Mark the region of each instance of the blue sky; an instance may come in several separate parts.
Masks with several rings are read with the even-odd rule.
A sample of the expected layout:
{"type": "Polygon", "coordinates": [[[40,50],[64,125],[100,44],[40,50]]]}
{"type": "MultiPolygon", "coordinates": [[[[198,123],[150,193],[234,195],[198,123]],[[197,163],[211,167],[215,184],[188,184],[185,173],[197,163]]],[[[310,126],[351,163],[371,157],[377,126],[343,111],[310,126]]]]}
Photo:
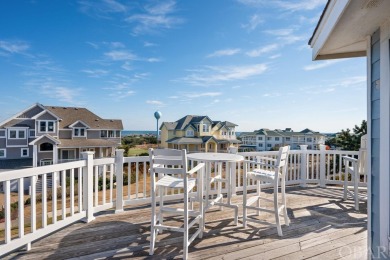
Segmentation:
{"type": "Polygon", "coordinates": [[[163,121],[174,121],[188,114],[207,115],[213,120],[230,121],[239,125],[237,131],[251,131],[261,128],[291,128],[297,132],[307,127],[320,132],[333,132],[352,127],[366,118],[366,58],[311,62],[311,50],[307,44],[327,0],[279,0],[147,1],[93,0],[65,1],[0,1],[0,51],[1,121],[37,102],[46,105],[86,107],[104,118],[118,118],[123,120],[125,130],[144,130],[155,129],[154,111],[161,110],[163,121]]]}

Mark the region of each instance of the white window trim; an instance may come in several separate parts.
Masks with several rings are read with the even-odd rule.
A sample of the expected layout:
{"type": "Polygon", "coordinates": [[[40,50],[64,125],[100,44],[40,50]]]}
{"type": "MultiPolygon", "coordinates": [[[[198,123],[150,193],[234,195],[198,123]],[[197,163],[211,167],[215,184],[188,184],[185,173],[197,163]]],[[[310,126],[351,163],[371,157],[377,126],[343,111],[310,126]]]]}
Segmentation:
{"type": "Polygon", "coordinates": [[[27,139],[27,133],[26,129],[19,129],[15,128],[12,128],[8,129],[8,139],[11,140],[23,140],[27,139]],[[16,131],[16,135],[17,137],[15,138],[11,138],[10,136],[10,132],[12,131],[16,131]],[[19,132],[24,132],[24,138],[20,138],[19,136],[19,132]]]}
{"type": "Polygon", "coordinates": [[[29,157],[29,148],[21,148],[21,157],[29,157]],[[23,151],[26,150],[27,151],[27,155],[23,155],[23,151]]]}
{"type": "Polygon", "coordinates": [[[114,130],[110,129],[111,130],[100,130],[100,138],[121,138],[121,130],[116,130],[118,129],[114,130]],[[106,137],[101,137],[101,132],[102,132],[105,131],[106,133],[106,137]],[[109,131],[113,131],[113,136],[111,137],[109,137],[109,131]],[[116,135],[116,132],[119,131],[119,136],[116,135]]]}
{"type": "Polygon", "coordinates": [[[37,126],[38,132],[41,133],[55,133],[56,131],[56,120],[37,120],[38,125],[37,126]],[[53,122],[53,131],[48,131],[48,122],[53,122]],[[41,131],[41,127],[40,126],[41,122],[45,122],[45,131],[41,131]]]}
{"type": "Polygon", "coordinates": [[[74,127],[72,131],[72,137],[87,137],[87,129],[84,127],[74,127]],[[77,128],[79,132],[79,135],[75,135],[75,131],[77,128]],[[81,134],[81,129],[84,129],[84,135],[81,135],[80,132],[81,134]]]}
{"type": "Polygon", "coordinates": [[[7,133],[5,129],[1,129],[0,132],[4,132],[4,136],[0,136],[0,138],[6,138],[7,137],[7,133]]]}
{"type": "Polygon", "coordinates": [[[6,149],[0,149],[0,151],[4,151],[4,156],[0,156],[0,158],[6,158],[7,157],[6,153],[6,149]]]}

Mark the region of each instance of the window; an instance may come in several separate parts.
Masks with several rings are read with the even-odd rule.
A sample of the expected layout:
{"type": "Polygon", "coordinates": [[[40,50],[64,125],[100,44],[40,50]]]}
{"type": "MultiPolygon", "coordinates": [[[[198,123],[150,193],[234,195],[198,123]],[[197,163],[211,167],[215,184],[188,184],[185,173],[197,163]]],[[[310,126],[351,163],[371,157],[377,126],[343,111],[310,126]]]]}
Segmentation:
{"type": "Polygon", "coordinates": [[[29,155],[29,149],[27,148],[21,148],[21,157],[28,157],[29,155]]]}
{"type": "Polygon", "coordinates": [[[39,121],[39,132],[43,132],[54,133],[54,122],[56,121],[39,121]]]}
{"type": "Polygon", "coordinates": [[[261,141],[263,140],[263,137],[258,137],[258,140],[261,141]]]}
{"type": "Polygon", "coordinates": [[[6,149],[0,149],[0,158],[6,158],[6,149]]]}
{"type": "Polygon", "coordinates": [[[29,132],[29,136],[30,138],[34,138],[35,136],[35,130],[34,129],[30,129],[29,132]]]}
{"type": "Polygon", "coordinates": [[[261,143],[257,145],[260,147],[263,147],[263,144],[261,143]]]}
{"type": "Polygon", "coordinates": [[[42,152],[51,151],[53,151],[53,144],[47,143],[43,143],[38,147],[41,149],[38,149],[42,152]]]}
{"type": "Polygon", "coordinates": [[[290,137],[286,137],[286,141],[290,141],[292,139],[290,137]]]}
{"type": "Polygon", "coordinates": [[[5,138],[6,136],[6,131],[4,130],[0,130],[0,138],[5,138]]]}
{"type": "Polygon", "coordinates": [[[53,163],[52,159],[43,159],[41,160],[40,161],[40,166],[50,165],[54,164],[53,163]]]}
{"type": "Polygon", "coordinates": [[[100,135],[101,138],[120,138],[121,136],[121,132],[117,130],[101,130],[100,135]]]}
{"type": "Polygon", "coordinates": [[[203,124],[203,132],[209,132],[209,125],[207,124],[203,124]]]}
{"type": "Polygon", "coordinates": [[[306,138],[307,143],[308,142],[312,142],[312,138],[306,138]]]}
{"type": "Polygon", "coordinates": [[[267,137],[267,140],[272,140],[272,137],[267,137]]]}
{"type": "Polygon", "coordinates": [[[86,133],[85,128],[74,128],[73,131],[73,136],[78,137],[85,137],[86,135],[86,133]]]}
{"type": "Polygon", "coordinates": [[[192,130],[187,130],[186,132],[186,136],[192,137],[193,135],[194,137],[194,131],[192,130]]]}
{"type": "Polygon", "coordinates": [[[12,139],[25,139],[26,137],[26,130],[22,129],[9,129],[9,137],[7,138],[12,139]]]}
{"type": "Polygon", "coordinates": [[[111,138],[115,137],[115,132],[113,130],[109,130],[108,133],[108,137],[111,138]]]}
{"type": "Polygon", "coordinates": [[[272,147],[272,145],[271,144],[267,144],[267,147],[272,147]]]}
{"type": "Polygon", "coordinates": [[[279,141],[280,138],[279,137],[275,137],[275,141],[279,141]]]}

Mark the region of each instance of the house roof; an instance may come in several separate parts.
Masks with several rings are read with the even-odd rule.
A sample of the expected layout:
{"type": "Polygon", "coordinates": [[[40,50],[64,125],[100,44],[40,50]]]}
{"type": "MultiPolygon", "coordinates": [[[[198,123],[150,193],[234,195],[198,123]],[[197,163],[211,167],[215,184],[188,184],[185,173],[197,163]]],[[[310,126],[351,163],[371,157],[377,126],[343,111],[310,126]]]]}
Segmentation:
{"type": "Polygon", "coordinates": [[[0,128],[11,127],[28,127],[33,128],[34,126],[33,121],[30,119],[45,113],[45,110],[59,119],[59,129],[66,129],[73,124],[79,121],[81,121],[92,129],[113,130],[123,130],[123,125],[121,120],[117,119],[104,119],[98,116],[86,108],[70,107],[48,106],[44,106],[40,104],[35,104],[22,111],[10,118],[0,123],[0,128]]]}
{"type": "Polygon", "coordinates": [[[187,115],[174,122],[163,122],[161,125],[160,129],[164,126],[169,130],[182,130],[187,129],[188,125],[192,125],[196,130],[195,126],[205,119],[209,120],[211,123],[213,127],[218,124],[222,125],[219,128],[219,129],[225,126],[229,128],[237,126],[237,125],[231,122],[227,121],[213,121],[207,116],[189,115],[187,115]]]}
{"type": "Polygon", "coordinates": [[[291,131],[291,128],[286,128],[286,130],[274,130],[264,129],[265,128],[258,130],[251,133],[245,133],[243,136],[241,133],[240,137],[252,135],[256,135],[275,136],[285,137],[294,136],[305,135],[309,134],[311,135],[313,134],[322,135],[321,133],[311,130],[307,128],[299,132],[295,132],[291,131]]]}
{"type": "Polygon", "coordinates": [[[70,127],[71,125],[80,120],[86,124],[92,129],[99,129],[106,130],[111,129],[122,130],[123,128],[122,121],[117,119],[103,119],[95,114],[89,110],[85,108],[71,107],[45,106],[43,107],[56,115],[62,119],[59,123],[60,123],[60,129],[65,129],[70,127]]]}
{"type": "Polygon", "coordinates": [[[313,50],[312,55],[312,60],[318,60],[342,58],[359,57],[366,56],[367,44],[367,37],[372,36],[376,30],[388,20],[390,9],[390,1],[366,0],[353,0],[343,1],[329,0],[326,5],[310,40],[309,43],[313,50]]]}

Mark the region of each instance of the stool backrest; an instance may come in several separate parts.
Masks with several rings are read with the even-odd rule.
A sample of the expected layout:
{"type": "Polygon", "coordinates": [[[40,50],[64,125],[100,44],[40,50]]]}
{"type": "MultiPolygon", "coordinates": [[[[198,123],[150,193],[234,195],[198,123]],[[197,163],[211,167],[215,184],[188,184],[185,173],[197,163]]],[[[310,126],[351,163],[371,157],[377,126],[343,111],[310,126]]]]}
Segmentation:
{"type": "Polygon", "coordinates": [[[280,167],[281,171],[282,177],[284,177],[287,170],[288,159],[290,148],[290,146],[279,147],[279,151],[277,159],[276,165],[280,167]]]}
{"type": "Polygon", "coordinates": [[[150,170],[151,176],[155,176],[156,172],[160,177],[163,175],[171,175],[177,177],[183,177],[187,170],[187,157],[186,150],[166,149],[154,149],[150,148],[149,151],[150,170]]]}

